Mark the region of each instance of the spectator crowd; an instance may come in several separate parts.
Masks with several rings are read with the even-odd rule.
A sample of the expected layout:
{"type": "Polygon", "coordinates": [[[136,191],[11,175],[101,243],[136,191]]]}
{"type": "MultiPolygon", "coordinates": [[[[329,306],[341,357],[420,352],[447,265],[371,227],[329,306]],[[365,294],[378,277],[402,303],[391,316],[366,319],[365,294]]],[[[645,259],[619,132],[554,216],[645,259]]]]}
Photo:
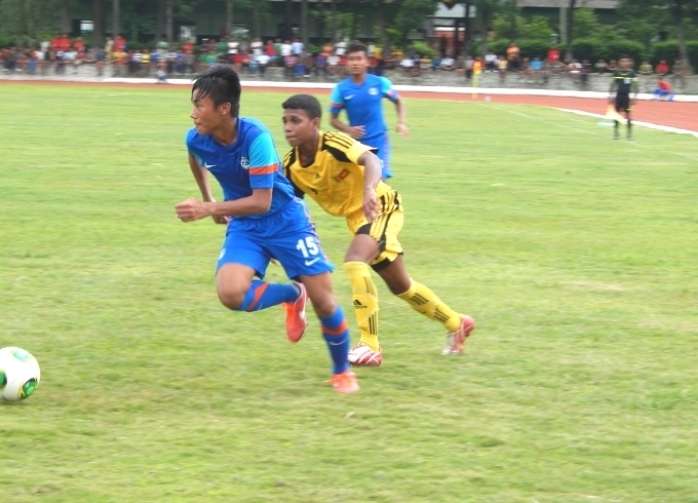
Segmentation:
{"type": "MultiPolygon", "coordinates": [[[[344,76],[348,41],[326,42],[320,47],[305,47],[300,39],[236,40],[231,38],[205,39],[196,45],[192,40],[170,45],[161,41],[148,48],[138,45],[131,46],[123,35],[107,39],[104,46],[88,46],[81,37],[74,38],[62,33],[31,48],[6,47],[0,49],[0,67],[6,73],[22,73],[30,75],[56,75],[77,74],[82,65],[94,65],[96,76],[103,76],[108,69],[109,75],[117,77],[156,77],[164,82],[169,76],[185,76],[201,72],[213,64],[223,63],[232,64],[240,74],[264,76],[270,67],[280,68],[287,79],[315,78],[320,79],[335,79],[344,76]]],[[[448,54],[427,57],[412,47],[406,51],[393,50],[386,59],[381,48],[369,43],[370,72],[380,75],[387,69],[396,69],[409,76],[418,76],[425,72],[451,71],[460,72],[471,86],[478,87],[483,73],[497,74],[500,85],[506,85],[507,79],[514,74],[518,81],[533,85],[546,85],[551,77],[568,76],[582,88],[587,87],[590,74],[614,73],[617,61],[600,59],[592,64],[589,60],[563,59],[559,49],[551,47],[543,57],[524,57],[516,43],[511,42],[502,55],[487,50],[483,57],[456,58],[448,54]]],[[[675,86],[684,87],[687,70],[680,60],[671,65],[665,60],[661,60],[654,66],[646,60],[638,66],[638,73],[646,75],[655,74],[665,80],[669,74],[675,86]]]]}

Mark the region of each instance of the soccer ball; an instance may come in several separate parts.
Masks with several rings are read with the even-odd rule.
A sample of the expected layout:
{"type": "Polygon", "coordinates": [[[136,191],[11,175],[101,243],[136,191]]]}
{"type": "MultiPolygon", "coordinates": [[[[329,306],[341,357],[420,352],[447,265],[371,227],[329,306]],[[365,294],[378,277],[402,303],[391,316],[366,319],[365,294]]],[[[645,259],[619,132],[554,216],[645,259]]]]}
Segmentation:
{"type": "Polygon", "coordinates": [[[0,350],[0,398],[12,401],[21,400],[27,398],[35,392],[40,382],[40,368],[38,362],[29,352],[17,347],[5,347],[0,350]]]}

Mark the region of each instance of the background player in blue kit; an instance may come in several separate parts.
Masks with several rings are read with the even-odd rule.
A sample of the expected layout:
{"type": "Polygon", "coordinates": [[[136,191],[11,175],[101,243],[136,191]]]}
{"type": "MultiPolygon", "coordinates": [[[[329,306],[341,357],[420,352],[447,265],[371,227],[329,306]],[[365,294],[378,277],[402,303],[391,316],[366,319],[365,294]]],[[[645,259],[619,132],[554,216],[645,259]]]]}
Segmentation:
{"type": "Polygon", "coordinates": [[[308,296],[321,322],[322,329],[333,363],[332,385],[337,392],[348,393],[359,391],[358,383],[348,364],[349,334],[344,314],[334,298],[330,274],[332,267],[322,251],[317,235],[303,204],[294,194],[292,187],[283,174],[280,162],[268,130],[257,120],[239,117],[240,83],[238,75],[229,67],[216,66],[198,77],[192,86],[193,119],[195,127],[189,130],[186,137],[190,167],[202,195],[203,201],[191,198],[176,205],[176,214],[184,223],[211,216],[217,223],[227,223],[226,239],[218,259],[216,278],[218,296],[222,304],[231,309],[251,312],[284,303],[286,308],[286,326],[288,339],[293,342],[300,340],[306,327],[305,306],[308,296]],[[273,284],[262,281],[271,258],[278,260],[293,283],[273,284]],[[222,186],[225,202],[215,202],[206,175],[211,172],[222,186]]]}
{"type": "Polygon", "coordinates": [[[347,50],[347,66],[350,76],[336,84],[331,95],[331,123],[333,127],[374,148],[382,162],[382,178],[386,179],[392,176],[390,165],[390,148],[387,127],[383,113],[382,101],[385,97],[395,104],[398,120],[396,127],[398,133],[406,136],[409,132],[405,117],[405,109],[403,104],[389,79],[368,73],[369,61],[366,46],[354,41],[347,50]],[[342,110],[346,110],[349,123],[348,125],[338,118],[342,110]]]}

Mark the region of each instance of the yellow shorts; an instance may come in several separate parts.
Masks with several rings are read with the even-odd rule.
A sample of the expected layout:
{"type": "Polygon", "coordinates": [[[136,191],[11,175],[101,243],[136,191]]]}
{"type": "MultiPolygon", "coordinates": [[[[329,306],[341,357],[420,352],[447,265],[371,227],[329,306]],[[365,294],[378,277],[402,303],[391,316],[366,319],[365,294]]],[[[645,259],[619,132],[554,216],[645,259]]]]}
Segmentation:
{"type": "Polygon", "coordinates": [[[403,254],[403,249],[398,237],[404,222],[404,214],[401,199],[397,191],[391,190],[378,198],[381,205],[381,214],[370,223],[361,210],[347,217],[347,226],[353,235],[362,234],[367,234],[375,239],[379,245],[379,254],[370,264],[375,270],[379,270],[394,261],[398,256],[403,254]]]}

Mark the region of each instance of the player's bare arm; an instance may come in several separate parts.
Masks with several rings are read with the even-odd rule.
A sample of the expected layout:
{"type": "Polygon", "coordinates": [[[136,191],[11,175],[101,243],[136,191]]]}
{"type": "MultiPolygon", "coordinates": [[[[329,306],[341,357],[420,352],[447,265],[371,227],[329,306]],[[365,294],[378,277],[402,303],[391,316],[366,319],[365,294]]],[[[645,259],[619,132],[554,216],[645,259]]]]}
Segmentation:
{"type": "Polygon", "coordinates": [[[406,122],[406,113],[404,104],[402,100],[399,99],[395,101],[395,105],[397,116],[398,121],[396,127],[396,132],[401,135],[405,136],[409,135],[409,129],[406,122]]]}
{"type": "MultiPolygon", "coordinates": [[[[208,178],[208,172],[198,164],[193,155],[189,154],[188,158],[191,171],[200,190],[204,202],[215,202],[215,198],[213,197],[208,178]]],[[[214,222],[218,224],[227,224],[230,218],[226,217],[221,217],[213,216],[214,222]]]]}
{"type": "Polygon", "coordinates": [[[272,189],[254,189],[251,195],[246,197],[229,201],[219,202],[211,202],[201,201],[194,198],[190,198],[177,204],[175,208],[177,217],[184,222],[190,222],[211,216],[215,218],[236,217],[251,215],[263,214],[267,212],[271,206],[272,198],[272,189]]]}
{"type": "Polygon", "coordinates": [[[380,206],[377,199],[375,189],[381,178],[381,170],[380,159],[370,151],[365,151],[358,159],[358,164],[364,166],[364,187],[363,210],[366,217],[369,221],[373,221],[378,215],[380,211],[380,206]]]}
{"type": "Polygon", "coordinates": [[[356,139],[359,139],[363,137],[365,133],[365,128],[363,125],[351,126],[340,119],[337,115],[333,115],[330,122],[332,126],[336,129],[341,131],[351,136],[356,139]]]}

